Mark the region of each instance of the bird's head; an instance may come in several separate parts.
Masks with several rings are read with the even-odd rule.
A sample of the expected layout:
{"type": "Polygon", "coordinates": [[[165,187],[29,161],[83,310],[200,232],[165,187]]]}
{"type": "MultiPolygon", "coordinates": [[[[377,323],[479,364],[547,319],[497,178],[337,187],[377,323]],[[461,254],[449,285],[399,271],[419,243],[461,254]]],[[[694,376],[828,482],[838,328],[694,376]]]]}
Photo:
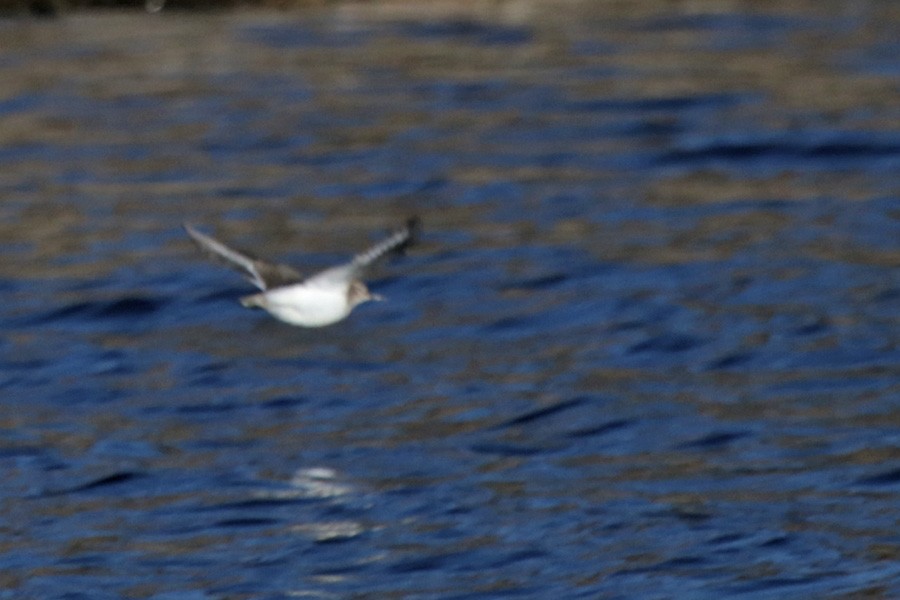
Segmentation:
{"type": "Polygon", "coordinates": [[[371,293],[365,284],[360,281],[353,281],[350,285],[348,292],[348,299],[352,308],[362,303],[369,301],[385,301],[384,297],[378,294],[371,293]]]}

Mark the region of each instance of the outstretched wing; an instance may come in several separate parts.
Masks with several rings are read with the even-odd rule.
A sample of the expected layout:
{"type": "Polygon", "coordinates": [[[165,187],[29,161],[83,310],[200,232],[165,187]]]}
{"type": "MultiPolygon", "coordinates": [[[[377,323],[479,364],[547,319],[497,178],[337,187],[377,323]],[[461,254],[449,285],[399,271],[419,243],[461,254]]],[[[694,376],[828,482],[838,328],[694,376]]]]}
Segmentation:
{"type": "Polygon", "coordinates": [[[288,265],[270,263],[257,258],[245,252],[239,251],[229,247],[215,239],[196,230],[189,224],[185,223],[184,228],[201,250],[215,258],[223,259],[228,265],[241,272],[252,283],[261,290],[265,290],[292,284],[302,281],[302,275],[288,265]]]}
{"type": "Polygon", "coordinates": [[[354,257],[352,263],[357,270],[360,271],[388,253],[393,252],[398,253],[402,252],[414,242],[419,228],[419,220],[416,216],[408,219],[403,228],[396,231],[389,237],[354,257]]]}
{"type": "Polygon", "coordinates": [[[404,226],[379,243],[358,254],[348,263],[327,269],[308,278],[307,283],[332,283],[337,282],[346,283],[359,278],[362,272],[370,265],[389,253],[400,253],[414,243],[421,223],[417,217],[409,218],[404,226]]]}

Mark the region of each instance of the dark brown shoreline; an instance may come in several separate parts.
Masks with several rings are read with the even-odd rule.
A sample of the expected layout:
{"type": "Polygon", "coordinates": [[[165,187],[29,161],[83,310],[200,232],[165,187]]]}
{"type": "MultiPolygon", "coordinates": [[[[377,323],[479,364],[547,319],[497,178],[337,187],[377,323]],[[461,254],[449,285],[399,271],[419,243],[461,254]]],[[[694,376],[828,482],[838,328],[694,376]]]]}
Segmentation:
{"type": "Polygon", "coordinates": [[[51,16],[68,12],[102,9],[147,10],[150,5],[163,5],[166,10],[215,11],[239,8],[266,8],[283,10],[315,6],[324,6],[335,0],[0,0],[0,16],[32,15],[37,16],[51,16]]]}

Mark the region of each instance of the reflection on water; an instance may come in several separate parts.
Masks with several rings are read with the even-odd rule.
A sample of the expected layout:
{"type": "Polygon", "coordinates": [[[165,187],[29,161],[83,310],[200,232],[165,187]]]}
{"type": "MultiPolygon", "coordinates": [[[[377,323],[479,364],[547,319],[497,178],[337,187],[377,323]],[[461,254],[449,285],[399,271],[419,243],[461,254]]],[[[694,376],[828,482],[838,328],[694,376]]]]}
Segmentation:
{"type": "Polygon", "coordinates": [[[897,399],[900,239],[896,174],[900,161],[893,57],[898,9],[892,2],[628,4],[522,1],[495,3],[348,3],[303,12],[85,13],[50,21],[0,21],[0,240],[6,260],[0,262],[0,369],[4,535],[0,583],[14,597],[454,597],[809,597],[899,595],[897,399]],[[240,307],[235,298],[252,290],[197,255],[180,227],[184,220],[208,224],[234,243],[312,271],[358,250],[410,214],[423,215],[424,238],[398,266],[380,269],[371,287],[391,301],[362,306],[342,324],[317,331],[292,328],[240,307]]]}

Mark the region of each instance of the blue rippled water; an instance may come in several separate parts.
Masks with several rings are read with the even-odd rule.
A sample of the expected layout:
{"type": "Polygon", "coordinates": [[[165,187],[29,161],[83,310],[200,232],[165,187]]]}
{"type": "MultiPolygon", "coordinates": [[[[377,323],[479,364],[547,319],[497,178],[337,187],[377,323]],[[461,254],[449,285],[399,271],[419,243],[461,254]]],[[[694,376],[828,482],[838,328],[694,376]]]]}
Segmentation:
{"type": "Polygon", "coordinates": [[[900,312],[900,132],[895,80],[883,57],[895,49],[895,3],[814,3],[792,0],[778,4],[678,5],[667,3],[505,3],[486,13],[462,4],[340,4],[308,12],[84,13],[47,21],[0,21],[0,248],[0,475],[0,598],[78,598],[892,598],[900,596],[900,354],[897,316],[900,312]],[[363,305],[336,327],[295,329],[238,305],[251,286],[195,251],[180,226],[189,220],[233,243],[310,272],[366,246],[414,213],[425,223],[421,243],[374,272],[371,287],[390,301],[363,305]]]}

